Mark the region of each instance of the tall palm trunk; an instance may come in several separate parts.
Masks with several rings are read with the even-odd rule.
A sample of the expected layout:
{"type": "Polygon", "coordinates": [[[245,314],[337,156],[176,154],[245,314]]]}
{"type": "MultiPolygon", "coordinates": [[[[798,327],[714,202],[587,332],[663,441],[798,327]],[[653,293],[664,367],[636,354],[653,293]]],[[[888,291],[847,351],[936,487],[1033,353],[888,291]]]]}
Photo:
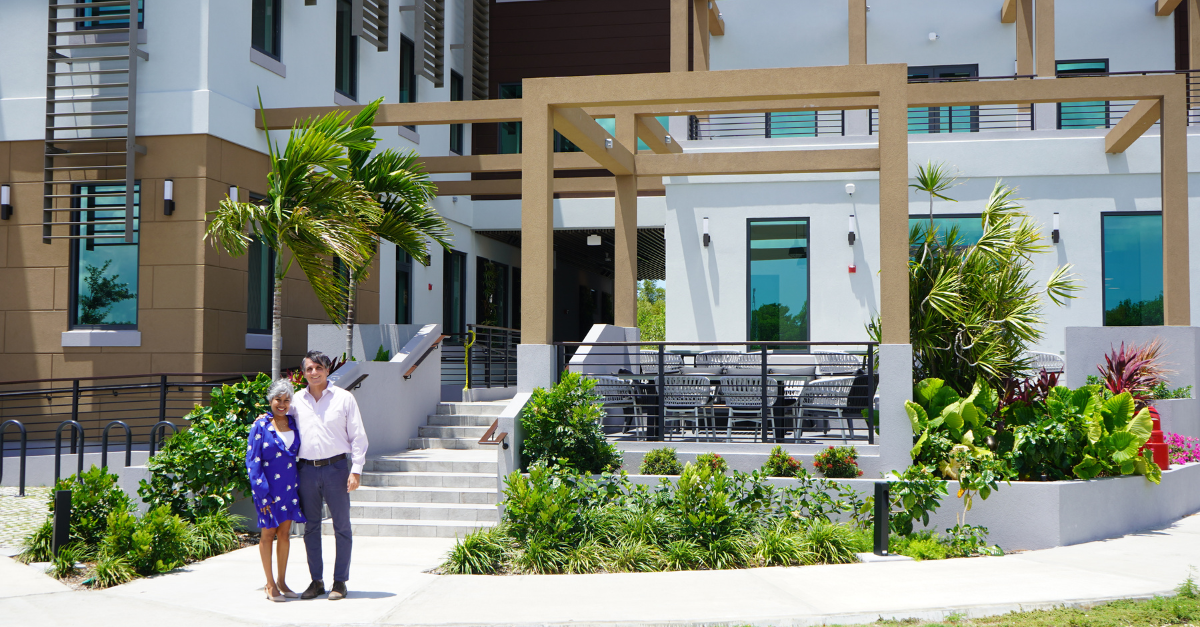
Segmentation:
{"type": "Polygon", "coordinates": [[[353,339],[353,319],[356,284],[355,280],[351,277],[348,284],[348,294],[346,308],[345,325],[346,329],[345,336],[346,340],[345,345],[345,358],[348,362],[352,357],[353,339]]]}
{"type": "Polygon", "coordinates": [[[283,282],[281,277],[276,274],[274,284],[272,322],[272,345],[271,372],[272,380],[278,380],[281,375],[281,322],[282,288],[283,282]]]}

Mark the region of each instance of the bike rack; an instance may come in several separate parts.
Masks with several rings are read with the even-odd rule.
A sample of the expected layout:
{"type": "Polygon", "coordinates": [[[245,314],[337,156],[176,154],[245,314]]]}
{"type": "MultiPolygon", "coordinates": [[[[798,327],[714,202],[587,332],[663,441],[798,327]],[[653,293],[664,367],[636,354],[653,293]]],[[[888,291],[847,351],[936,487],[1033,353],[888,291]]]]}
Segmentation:
{"type": "Polygon", "coordinates": [[[122,421],[112,421],[104,427],[102,432],[101,445],[101,466],[107,469],[108,442],[109,430],[114,426],[120,426],[125,431],[125,467],[131,466],[132,438],[132,432],[128,425],[122,421]]]}
{"type": "Polygon", "coordinates": [[[54,478],[56,485],[60,477],[60,471],[62,436],[62,430],[68,426],[72,426],[72,443],[76,433],[78,434],[79,448],[77,456],[78,461],[77,478],[82,474],[84,465],[85,445],[84,429],[80,423],[74,420],[68,420],[62,422],[56,430],[55,442],[54,478]]]}
{"type": "Polygon", "coordinates": [[[3,463],[4,435],[8,426],[13,425],[18,428],[20,435],[19,476],[19,492],[18,496],[25,496],[26,459],[27,439],[27,434],[25,426],[19,421],[12,419],[0,424],[0,481],[2,481],[3,471],[3,463]]]}
{"type": "MultiPolygon", "coordinates": [[[[172,436],[179,433],[178,427],[169,421],[160,421],[151,427],[150,436],[150,446],[148,458],[153,456],[156,452],[159,442],[158,436],[166,426],[172,430],[172,436]]],[[[165,442],[166,437],[164,433],[161,441],[165,442]]]]}

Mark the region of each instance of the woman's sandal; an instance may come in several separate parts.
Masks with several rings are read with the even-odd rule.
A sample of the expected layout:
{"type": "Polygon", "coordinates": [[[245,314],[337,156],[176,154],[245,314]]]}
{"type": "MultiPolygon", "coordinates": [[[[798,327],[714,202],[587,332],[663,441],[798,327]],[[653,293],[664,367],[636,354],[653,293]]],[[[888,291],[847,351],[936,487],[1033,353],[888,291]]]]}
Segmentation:
{"type": "Polygon", "coordinates": [[[286,601],[286,597],[284,595],[272,596],[269,590],[269,586],[264,586],[264,590],[266,594],[267,599],[274,602],[282,602],[286,601]]]}

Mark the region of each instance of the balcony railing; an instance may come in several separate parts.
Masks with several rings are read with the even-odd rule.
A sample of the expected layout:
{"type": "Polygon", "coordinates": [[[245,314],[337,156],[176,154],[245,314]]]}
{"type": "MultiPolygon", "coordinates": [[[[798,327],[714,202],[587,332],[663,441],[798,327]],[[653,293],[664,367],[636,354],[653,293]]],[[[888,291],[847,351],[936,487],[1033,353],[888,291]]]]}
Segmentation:
{"type": "Polygon", "coordinates": [[[441,384],[473,388],[511,387],[516,385],[517,369],[517,346],[520,342],[520,329],[515,329],[471,324],[466,333],[447,333],[447,339],[443,344],[441,355],[441,384]]]}

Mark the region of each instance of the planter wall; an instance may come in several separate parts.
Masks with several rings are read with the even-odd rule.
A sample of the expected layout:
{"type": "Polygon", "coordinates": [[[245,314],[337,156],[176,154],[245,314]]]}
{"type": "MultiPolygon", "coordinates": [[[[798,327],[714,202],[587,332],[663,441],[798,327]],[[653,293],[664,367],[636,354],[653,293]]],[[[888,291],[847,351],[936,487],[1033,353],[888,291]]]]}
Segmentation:
{"type": "Polygon", "coordinates": [[[1153,401],[1154,406],[1160,415],[1162,429],[1164,433],[1175,433],[1190,437],[1200,437],[1200,399],[1191,398],[1189,399],[1166,399],[1153,401]]]}

